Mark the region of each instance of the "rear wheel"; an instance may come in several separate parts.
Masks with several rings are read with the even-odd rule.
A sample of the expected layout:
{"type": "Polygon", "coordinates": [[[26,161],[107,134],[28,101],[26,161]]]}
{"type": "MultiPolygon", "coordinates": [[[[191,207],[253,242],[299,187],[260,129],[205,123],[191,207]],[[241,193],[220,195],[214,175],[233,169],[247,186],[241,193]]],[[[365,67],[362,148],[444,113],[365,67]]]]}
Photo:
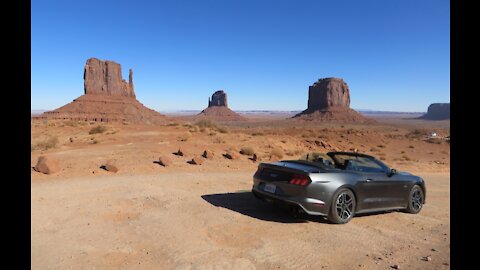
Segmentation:
{"type": "Polygon", "coordinates": [[[424,195],[423,191],[421,187],[417,185],[416,185],[414,186],[413,186],[409,194],[408,203],[408,205],[406,209],[406,212],[415,214],[419,213],[423,206],[424,200],[424,195]]]}
{"type": "Polygon", "coordinates": [[[349,189],[344,188],[337,191],[332,202],[328,217],[329,221],[336,224],[344,224],[350,221],[354,214],[355,209],[356,205],[355,197],[352,191],[349,189]]]}

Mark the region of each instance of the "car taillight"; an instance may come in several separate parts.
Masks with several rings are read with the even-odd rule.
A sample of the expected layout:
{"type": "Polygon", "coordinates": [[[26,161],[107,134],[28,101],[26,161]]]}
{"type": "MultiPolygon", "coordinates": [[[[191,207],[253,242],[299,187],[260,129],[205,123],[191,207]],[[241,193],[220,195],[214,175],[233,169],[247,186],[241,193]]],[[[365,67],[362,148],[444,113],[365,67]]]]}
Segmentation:
{"type": "Polygon", "coordinates": [[[291,184],[303,186],[306,186],[311,183],[311,179],[310,181],[309,177],[301,175],[294,175],[292,179],[288,182],[291,184]]]}

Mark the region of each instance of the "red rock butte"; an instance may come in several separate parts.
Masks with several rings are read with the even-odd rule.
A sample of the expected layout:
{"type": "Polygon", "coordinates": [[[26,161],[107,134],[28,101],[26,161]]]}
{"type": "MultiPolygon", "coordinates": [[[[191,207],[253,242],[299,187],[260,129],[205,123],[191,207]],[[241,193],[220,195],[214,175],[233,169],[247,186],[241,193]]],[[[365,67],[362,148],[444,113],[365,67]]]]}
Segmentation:
{"type": "Polygon", "coordinates": [[[66,119],[86,121],[97,121],[101,122],[122,121],[133,123],[163,123],[167,120],[165,116],[153,110],[146,107],[136,99],[133,82],[133,71],[129,69],[129,82],[122,79],[121,65],[112,61],[103,61],[96,58],[91,58],[87,60],[84,71],[84,94],[71,102],[57,109],[43,113],[39,118],[56,119],[66,119]]]}
{"type": "Polygon", "coordinates": [[[203,118],[207,118],[212,120],[221,121],[243,121],[247,120],[247,119],[235,112],[228,108],[227,94],[222,90],[218,90],[212,95],[211,100],[209,97],[208,107],[198,114],[197,117],[203,118]]]}
{"type": "Polygon", "coordinates": [[[307,109],[296,115],[293,118],[310,121],[337,122],[367,123],[375,121],[367,118],[350,108],[350,89],[344,80],[340,78],[322,78],[309,87],[309,92],[308,105],[307,109]]]}

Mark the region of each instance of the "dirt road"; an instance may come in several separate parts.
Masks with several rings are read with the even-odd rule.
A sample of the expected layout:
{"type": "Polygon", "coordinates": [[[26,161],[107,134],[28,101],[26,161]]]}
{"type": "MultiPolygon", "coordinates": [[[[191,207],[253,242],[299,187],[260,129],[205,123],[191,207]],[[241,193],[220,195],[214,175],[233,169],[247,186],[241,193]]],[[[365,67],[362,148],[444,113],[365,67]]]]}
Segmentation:
{"type": "Polygon", "coordinates": [[[422,175],[427,183],[427,204],[418,216],[397,212],[356,217],[347,225],[330,225],[321,218],[294,218],[288,213],[258,201],[250,194],[252,170],[227,173],[173,173],[138,175],[98,175],[89,177],[47,180],[33,179],[31,183],[31,255],[32,269],[249,269],[386,269],[397,263],[403,269],[450,269],[450,174],[436,174],[422,175]],[[422,261],[423,256],[430,256],[432,261],[422,261]]]}

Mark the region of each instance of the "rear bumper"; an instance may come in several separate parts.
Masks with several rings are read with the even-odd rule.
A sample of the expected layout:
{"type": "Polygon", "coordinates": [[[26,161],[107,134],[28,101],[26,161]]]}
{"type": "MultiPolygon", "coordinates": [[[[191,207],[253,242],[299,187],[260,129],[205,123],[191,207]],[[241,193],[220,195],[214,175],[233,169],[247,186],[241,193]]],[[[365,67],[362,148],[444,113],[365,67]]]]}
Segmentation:
{"type": "Polygon", "coordinates": [[[278,194],[269,193],[259,189],[255,186],[251,189],[254,196],[265,201],[274,203],[300,207],[304,212],[310,215],[315,215],[328,216],[328,208],[324,202],[320,200],[312,198],[298,197],[288,197],[277,195],[278,194]]]}

